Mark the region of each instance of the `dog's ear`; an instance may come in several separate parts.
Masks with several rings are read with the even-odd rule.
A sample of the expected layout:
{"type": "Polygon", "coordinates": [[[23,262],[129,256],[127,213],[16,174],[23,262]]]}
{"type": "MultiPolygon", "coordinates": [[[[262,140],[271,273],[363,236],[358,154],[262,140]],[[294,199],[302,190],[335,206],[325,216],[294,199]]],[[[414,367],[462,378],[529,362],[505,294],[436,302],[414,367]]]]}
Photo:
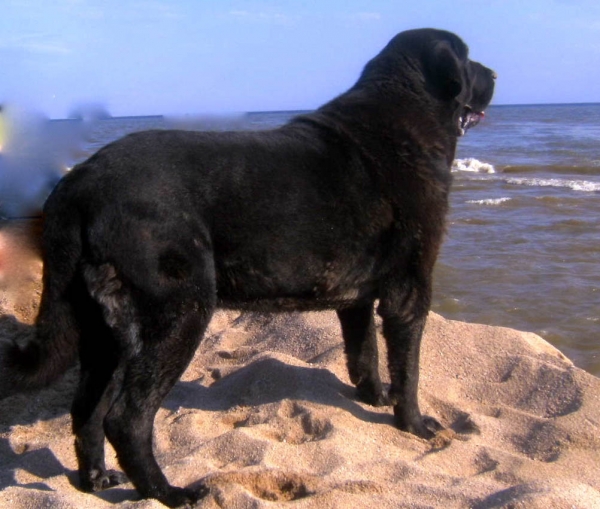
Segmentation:
{"type": "Polygon", "coordinates": [[[461,92],[463,88],[463,83],[462,64],[452,46],[449,42],[444,40],[434,42],[431,49],[426,56],[425,69],[429,83],[434,89],[437,96],[444,100],[449,100],[458,96],[461,92]]]}

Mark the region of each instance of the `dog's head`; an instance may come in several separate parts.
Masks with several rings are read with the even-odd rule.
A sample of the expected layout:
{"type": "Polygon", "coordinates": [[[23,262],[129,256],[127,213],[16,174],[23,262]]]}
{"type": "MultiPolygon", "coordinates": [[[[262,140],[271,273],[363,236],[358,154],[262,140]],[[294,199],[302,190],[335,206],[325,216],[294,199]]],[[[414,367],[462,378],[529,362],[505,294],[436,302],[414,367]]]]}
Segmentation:
{"type": "Polygon", "coordinates": [[[468,47],[459,37],[450,32],[433,29],[418,29],[402,32],[392,39],[379,55],[367,64],[359,81],[365,83],[387,83],[386,89],[402,91],[404,95],[408,93],[420,100],[423,91],[432,99],[451,111],[453,133],[460,136],[483,119],[485,109],[489,104],[493,95],[496,75],[494,71],[468,58],[468,47]]]}

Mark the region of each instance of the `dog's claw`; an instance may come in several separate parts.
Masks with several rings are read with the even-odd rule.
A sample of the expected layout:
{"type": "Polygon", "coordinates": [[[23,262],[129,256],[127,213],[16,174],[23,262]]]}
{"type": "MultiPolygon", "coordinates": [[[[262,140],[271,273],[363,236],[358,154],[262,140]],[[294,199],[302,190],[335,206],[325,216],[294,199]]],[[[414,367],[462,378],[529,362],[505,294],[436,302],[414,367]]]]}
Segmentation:
{"type": "Polygon", "coordinates": [[[383,389],[378,390],[374,389],[371,385],[359,385],[356,389],[356,395],[359,401],[375,407],[386,406],[390,406],[390,401],[387,395],[383,389]]]}
{"type": "Polygon", "coordinates": [[[432,438],[439,432],[445,429],[434,417],[418,415],[409,419],[400,411],[394,409],[395,419],[395,424],[400,430],[411,433],[419,437],[427,440],[432,438]]]}
{"type": "Polygon", "coordinates": [[[202,485],[200,487],[192,489],[185,488],[171,487],[167,494],[160,496],[152,497],[156,498],[165,505],[172,508],[181,508],[190,509],[195,506],[196,503],[207,495],[209,490],[206,486],[202,485]]]}
{"type": "Polygon", "coordinates": [[[98,492],[122,484],[126,483],[129,481],[126,475],[120,471],[112,470],[104,470],[102,471],[95,471],[87,478],[82,480],[82,490],[89,492],[98,492]]]}
{"type": "Polygon", "coordinates": [[[432,417],[428,416],[423,416],[422,421],[424,426],[430,431],[435,434],[436,433],[445,429],[444,427],[439,421],[432,417]]]}

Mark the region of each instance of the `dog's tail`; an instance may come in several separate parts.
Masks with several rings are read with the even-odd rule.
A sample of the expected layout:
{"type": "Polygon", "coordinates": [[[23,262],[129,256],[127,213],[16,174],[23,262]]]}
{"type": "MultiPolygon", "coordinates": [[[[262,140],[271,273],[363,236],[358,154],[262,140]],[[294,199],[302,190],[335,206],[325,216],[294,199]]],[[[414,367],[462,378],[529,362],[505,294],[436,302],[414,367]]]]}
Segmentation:
{"type": "Polygon", "coordinates": [[[35,325],[22,324],[10,315],[0,318],[0,398],[16,393],[45,387],[59,378],[74,362],[77,355],[79,334],[73,310],[73,287],[76,283],[77,268],[81,257],[81,228],[78,214],[72,210],[59,211],[60,222],[56,220],[46,221],[42,238],[44,250],[44,265],[43,288],[38,316],[35,325]]]}

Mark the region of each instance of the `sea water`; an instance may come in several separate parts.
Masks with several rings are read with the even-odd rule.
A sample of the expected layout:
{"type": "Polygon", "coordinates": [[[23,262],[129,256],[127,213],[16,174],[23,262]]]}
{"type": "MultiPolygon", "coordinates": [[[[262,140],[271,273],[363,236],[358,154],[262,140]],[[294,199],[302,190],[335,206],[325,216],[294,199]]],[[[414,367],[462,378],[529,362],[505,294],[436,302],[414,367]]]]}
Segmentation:
{"type": "MultiPolygon", "coordinates": [[[[510,327],[537,333],[559,348],[578,365],[600,376],[600,104],[569,105],[491,106],[483,122],[460,139],[453,169],[454,179],[446,238],[434,274],[434,310],[447,318],[510,327]]],[[[198,118],[171,119],[155,117],[110,118],[83,125],[76,133],[77,145],[68,152],[61,166],[71,166],[107,143],[130,132],[154,128],[219,129],[268,129],[282,124],[298,112],[265,112],[224,119],[198,118]]],[[[64,122],[49,122],[50,130],[68,131],[75,126],[64,122]]],[[[18,203],[21,197],[13,192],[3,203],[18,203]]]]}
{"type": "Polygon", "coordinates": [[[486,120],[460,140],[455,167],[448,231],[435,273],[435,310],[450,318],[511,327],[536,332],[562,350],[578,365],[600,376],[600,104],[580,104],[576,105],[496,106],[488,109],[486,120]]]}

